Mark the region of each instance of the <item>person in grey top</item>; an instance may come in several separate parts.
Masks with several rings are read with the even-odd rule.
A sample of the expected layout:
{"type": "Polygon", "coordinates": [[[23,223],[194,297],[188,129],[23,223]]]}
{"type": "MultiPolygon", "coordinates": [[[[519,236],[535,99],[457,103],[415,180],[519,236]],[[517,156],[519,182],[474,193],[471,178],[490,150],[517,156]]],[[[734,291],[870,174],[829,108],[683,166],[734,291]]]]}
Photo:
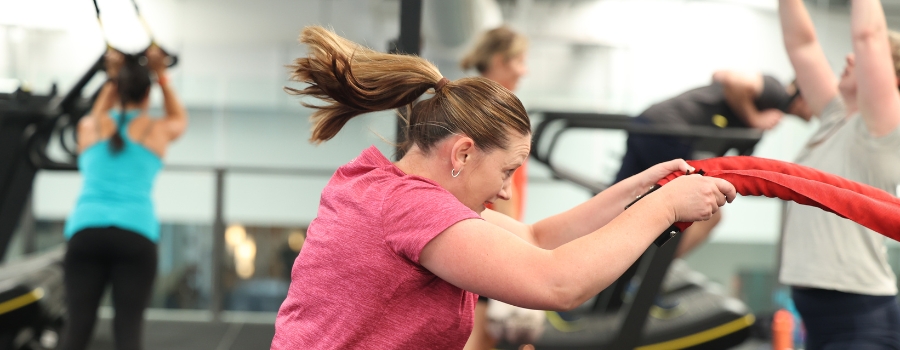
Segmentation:
{"type": "MultiPolygon", "coordinates": [[[[808,166],[882,189],[896,195],[900,181],[900,96],[897,89],[900,72],[900,34],[888,31],[883,11],[879,0],[853,0],[851,7],[851,24],[853,51],[846,58],[846,66],[839,80],[835,78],[816,36],[812,21],[801,0],[780,0],[779,11],[785,46],[804,98],[821,123],[798,157],[797,163],[808,166]]],[[[781,282],[792,287],[792,296],[807,330],[807,349],[900,349],[900,308],[896,302],[897,280],[886,260],[885,237],[851,221],[816,208],[788,203],[784,209],[779,278],[781,282]]]]}

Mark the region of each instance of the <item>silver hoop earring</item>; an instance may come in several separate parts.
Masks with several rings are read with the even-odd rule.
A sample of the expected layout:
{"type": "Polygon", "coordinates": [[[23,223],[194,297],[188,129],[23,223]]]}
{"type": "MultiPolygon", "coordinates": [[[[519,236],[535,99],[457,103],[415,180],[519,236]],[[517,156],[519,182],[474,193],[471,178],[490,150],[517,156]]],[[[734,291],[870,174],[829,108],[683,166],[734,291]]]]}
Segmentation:
{"type": "Polygon", "coordinates": [[[451,176],[454,178],[458,177],[461,172],[461,168],[459,171],[457,171],[454,169],[452,169],[451,172],[451,176]]]}

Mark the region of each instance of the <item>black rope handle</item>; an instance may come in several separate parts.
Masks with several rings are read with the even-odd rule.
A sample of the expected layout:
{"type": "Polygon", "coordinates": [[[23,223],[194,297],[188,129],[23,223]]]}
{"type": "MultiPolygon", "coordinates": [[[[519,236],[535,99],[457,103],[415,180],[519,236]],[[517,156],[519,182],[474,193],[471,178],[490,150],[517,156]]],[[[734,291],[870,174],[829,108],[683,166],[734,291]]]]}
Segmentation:
{"type": "MultiPolygon", "coordinates": [[[[178,61],[178,56],[170,53],[158,45],[148,23],[142,15],[141,15],[139,7],[135,0],[132,0],[132,2],[135,12],[145,31],[151,40],[150,44],[146,49],[136,55],[146,57],[146,54],[149,49],[155,47],[161,50],[163,54],[167,57],[166,66],[171,67],[176,65],[178,61]]],[[[103,34],[103,37],[108,49],[111,49],[119,52],[125,54],[125,53],[111,46],[105,33],[101,17],[101,12],[97,0],[92,0],[95,10],[98,23],[103,34]]]]}

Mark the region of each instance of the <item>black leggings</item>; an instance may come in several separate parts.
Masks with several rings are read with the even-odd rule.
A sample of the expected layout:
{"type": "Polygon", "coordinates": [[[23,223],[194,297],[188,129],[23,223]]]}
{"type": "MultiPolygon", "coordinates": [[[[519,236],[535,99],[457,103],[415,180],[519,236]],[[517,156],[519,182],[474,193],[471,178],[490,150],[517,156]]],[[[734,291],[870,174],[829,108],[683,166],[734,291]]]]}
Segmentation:
{"type": "Polygon", "coordinates": [[[876,296],[846,293],[830,290],[794,287],[792,291],[792,298],[803,320],[807,334],[806,349],[811,350],[895,350],[900,349],[900,309],[895,296],[876,296]]]}
{"type": "Polygon", "coordinates": [[[65,350],[82,350],[86,348],[92,336],[99,303],[107,285],[111,283],[115,315],[113,324],[116,349],[121,350],[142,349],[143,313],[149,303],[157,266],[157,245],[142,235],[115,227],[85,229],[76,233],[69,241],[64,263],[66,300],[68,316],[60,349],[65,350]]]}

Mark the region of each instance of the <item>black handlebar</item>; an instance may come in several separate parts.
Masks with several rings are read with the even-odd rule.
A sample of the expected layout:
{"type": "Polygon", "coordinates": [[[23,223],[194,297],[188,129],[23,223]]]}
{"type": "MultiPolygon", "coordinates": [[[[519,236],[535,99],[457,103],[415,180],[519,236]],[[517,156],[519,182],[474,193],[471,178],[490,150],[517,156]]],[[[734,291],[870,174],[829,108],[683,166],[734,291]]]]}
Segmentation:
{"type": "Polygon", "coordinates": [[[543,116],[543,120],[535,127],[530,157],[550,168],[555,177],[567,180],[596,193],[605,189],[611,184],[605,184],[553,166],[552,156],[562,134],[571,129],[598,129],[623,130],[633,134],[655,135],[679,137],[690,141],[696,150],[707,151],[720,156],[730,149],[737,149],[739,154],[749,155],[762,136],[763,131],[749,128],[725,128],[701,126],[675,125],[656,125],[635,123],[633,117],[621,114],[584,113],[546,111],[531,113],[543,116]]]}

